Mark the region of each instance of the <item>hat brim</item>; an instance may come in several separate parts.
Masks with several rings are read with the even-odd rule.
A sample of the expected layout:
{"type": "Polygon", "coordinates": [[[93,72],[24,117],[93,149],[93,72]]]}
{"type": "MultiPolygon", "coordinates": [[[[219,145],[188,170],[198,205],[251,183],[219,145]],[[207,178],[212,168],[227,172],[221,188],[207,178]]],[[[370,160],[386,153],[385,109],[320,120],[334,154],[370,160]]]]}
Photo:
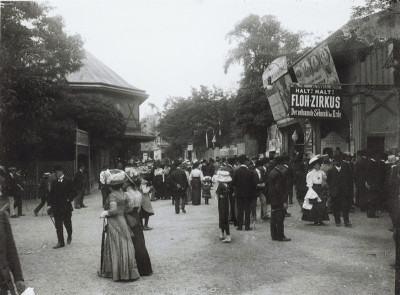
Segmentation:
{"type": "Polygon", "coordinates": [[[395,163],[399,161],[400,157],[395,157],[395,161],[391,161],[389,162],[388,160],[384,162],[387,164],[391,164],[395,163]]]}
{"type": "Polygon", "coordinates": [[[111,181],[107,184],[110,186],[112,186],[124,183],[125,182],[128,180],[128,177],[125,175],[124,179],[116,181],[111,181]]]}

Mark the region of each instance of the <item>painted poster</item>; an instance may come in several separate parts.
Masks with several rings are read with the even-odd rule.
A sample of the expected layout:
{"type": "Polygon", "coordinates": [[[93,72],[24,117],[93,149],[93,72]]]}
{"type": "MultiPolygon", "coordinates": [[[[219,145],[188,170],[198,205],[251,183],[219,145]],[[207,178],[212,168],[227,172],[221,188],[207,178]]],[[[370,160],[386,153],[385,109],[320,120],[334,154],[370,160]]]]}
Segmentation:
{"type": "Polygon", "coordinates": [[[325,41],[320,45],[314,49],[297,63],[293,68],[297,79],[300,84],[310,85],[317,84],[325,84],[336,85],[340,84],[340,83],[333,60],[329,49],[325,41]]]}
{"type": "Polygon", "coordinates": [[[292,81],[290,76],[287,72],[286,74],[277,79],[274,85],[276,88],[282,99],[286,109],[287,110],[289,109],[290,99],[290,87],[292,83],[292,81]]]}
{"type": "Polygon", "coordinates": [[[277,121],[284,118],[288,117],[287,113],[287,109],[284,104],[282,99],[279,93],[274,89],[275,90],[267,91],[267,95],[270,106],[273,116],[274,120],[277,121]]]}
{"type": "Polygon", "coordinates": [[[264,71],[262,77],[264,88],[269,84],[268,82],[268,78],[271,78],[271,83],[273,83],[287,72],[287,60],[286,56],[282,56],[272,61],[264,71]]]}

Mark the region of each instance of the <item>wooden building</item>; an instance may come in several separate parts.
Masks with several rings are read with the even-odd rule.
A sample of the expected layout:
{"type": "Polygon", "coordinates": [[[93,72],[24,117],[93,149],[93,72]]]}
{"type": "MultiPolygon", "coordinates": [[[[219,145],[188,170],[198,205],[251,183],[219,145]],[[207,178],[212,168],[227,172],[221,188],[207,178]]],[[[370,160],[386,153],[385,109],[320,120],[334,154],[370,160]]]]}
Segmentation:
{"type": "Polygon", "coordinates": [[[378,155],[397,152],[400,144],[400,98],[399,94],[400,80],[400,3],[394,3],[390,9],[363,18],[350,21],[327,39],[293,64],[289,65],[280,72],[275,81],[271,81],[271,71],[263,79],[264,85],[273,84],[278,90],[274,92],[267,92],[272,110],[276,118],[276,125],[283,136],[280,145],[281,153],[291,154],[295,148],[309,154],[320,154],[340,146],[342,151],[354,152],[367,149],[378,155]],[[311,117],[293,117],[291,113],[292,109],[288,88],[292,85],[301,86],[308,83],[310,87],[320,87],[321,81],[323,86],[332,89],[341,89],[341,119],[330,119],[311,117]],[[306,71],[317,72],[326,71],[328,78],[313,82],[304,83],[304,74],[311,75],[306,71]],[[334,66],[324,65],[322,59],[324,54],[329,55],[334,66]],[[324,45],[328,50],[318,57],[315,52],[319,50],[323,52],[324,45]],[[282,86],[281,79],[286,79],[284,90],[278,91],[282,86]],[[329,74],[336,71],[336,78],[329,79],[329,74]],[[302,66],[306,68],[302,72],[297,70],[302,66]],[[322,65],[325,69],[319,70],[322,65]],[[317,56],[313,59],[312,54],[317,56]]]}
{"type": "MultiPolygon", "coordinates": [[[[78,161],[85,163],[91,162],[92,178],[97,178],[97,176],[103,166],[108,166],[112,160],[117,158],[126,159],[130,157],[140,157],[140,143],[143,142],[153,140],[154,136],[141,132],[139,120],[139,107],[148,97],[145,91],[131,85],[114,72],[94,56],[90,52],[86,51],[86,56],[84,60],[82,68],[77,72],[70,74],[67,78],[73,93],[77,94],[82,93],[88,93],[96,95],[112,100],[118,110],[122,113],[127,124],[123,144],[118,148],[106,148],[96,151],[91,151],[90,156],[91,161],[89,161],[89,156],[85,149],[78,150],[79,156],[78,161]]],[[[90,141],[90,133],[89,135],[89,143],[90,141]]]]}

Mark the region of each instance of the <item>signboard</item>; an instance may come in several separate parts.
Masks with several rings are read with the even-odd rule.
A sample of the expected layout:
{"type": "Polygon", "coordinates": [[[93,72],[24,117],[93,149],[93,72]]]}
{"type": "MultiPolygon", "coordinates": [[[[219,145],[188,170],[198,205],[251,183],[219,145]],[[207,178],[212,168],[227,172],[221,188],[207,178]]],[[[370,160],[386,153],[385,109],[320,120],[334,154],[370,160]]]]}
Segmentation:
{"type": "Polygon", "coordinates": [[[220,156],[225,157],[236,155],[238,154],[238,151],[236,147],[231,147],[229,148],[221,148],[220,151],[220,156]]]}
{"type": "Polygon", "coordinates": [[[342,152],[348,152],[349,150],[349,145],[340,135],[335,132],[330,132],[325,138],[321,140],[321,151],[328,147],[333,149],[331,150],[335,150],[336,147],[339,147],[342,152]]]}
{"type": "Polygon", "coordinates": [[[265,89],[268,84],[269,86],[268,80],[269,76],[271,79],[271,83],[275,82],[278,79],[286,73],[287,73],[287,61],[286,56],[283,56],[278,58],[271,62],[265,70],[262,76],[263,84],[263,85],[265,89]]]}
{"type": "MultiPolygon", "coordinates": [[[[333,60],[329,49],[325,41],[313,50],[303,58],[295,65],[293,67],[297,80],[301,84],[340,84],[339,80],[333,60]]],[[[335,88],[341,88],[339,86],[335,88]]]]}
{"type": "Polygon", "coordinates": [[[279,120],[287,117],[287,110],[284,105],[282,99],[279,94],[278,92],[267,91],[268,100],[270,105],[271,111],[273,115],[274,120],[277,121],[279,120]]]}
{"type": "Polygon", "coordinates": [[[336,89],[314,88],[292,86],[290,89],[290,108],[289,113],[290,117],[313,118],[340,119],[342,118],[341,106],[342,104],[341,89],[336,89]]]}
{"type": "Polygon", "coordinates": [[[76,145],[87,146],[89,146],[89,136],[87,132],[79,129],[76,129],[76,145]]]}
{"type": "Polygon", "coordinates": [[[290,87],[292,83],[292,81],[290,75],[287,73],[275,81],[274,85],[279,93],[284,105],[287,111],[288,109],[289,111],[290,97],[290,87]]]}
{"type": "Polygon", "coordinates": [[[305,132],[304,137],[305,135],[304,142],[304,153],[307,154],[313,154],[313,131],[310,122],[306,121],[305,126],[305,132]]]}
{"type": "Polygon", "coordinates": [[[240,155],[245,154],[245,144],[243,143],[238,143],[237,146],[237,154],[240,155]]]}
{"type": "Polygon", "coordinates": [[[280,131],[279,130],[277,125],[273,125],[268,128],[268,152],[270,152],[274,151],[278,154],[282,146],[282,135],[280,131]]]}
{"type": "Polygon", "coordinates": [[[189,144],[187,148],[188,151],[193,151],[193,145],[191,144],[189,144]]]}

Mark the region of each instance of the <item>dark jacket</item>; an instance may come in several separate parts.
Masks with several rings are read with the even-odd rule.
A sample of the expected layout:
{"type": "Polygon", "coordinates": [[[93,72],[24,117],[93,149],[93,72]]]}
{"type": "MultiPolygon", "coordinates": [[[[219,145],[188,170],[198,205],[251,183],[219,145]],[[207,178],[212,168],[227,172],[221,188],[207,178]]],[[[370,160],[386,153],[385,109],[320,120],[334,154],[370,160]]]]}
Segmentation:
{"type": "Polygon", "coordinates": [[[356,161],[354,168],[354,173],[355,183],[357,187],[361,189],[365,189],[365,184],[367,171],[368,161],[366,158],[362,157],[362,158],[356,161]]]}
{"type": "Polygon", "coordinates": [[[286,181],[283,173],[280,169],[280,167],[274,167],[276,168],[272,169],[268,177],[268,195],[272,206],[277,206],[287,202],[286,185],[286,181]]]}
{"type": "Polygon", "coordinates": [[[62,183],[57,178],[52,184],[48,202],[52,209],[54,213],[59,213],[64,212],[73,211],[71,202],[72,202],[74,195],[73,184],[72,180],[64,176],[62,183]]]}
{"type": "Polygon", "coordinates": [[[176,168],[171,174],[169,178],[169,183],[171,187],[172,190],[176,192],[186,192],[186,191],[189,186],[188,180],[186,175],[185,171],[179,168],[176,168]],[[181,188],[178,187],[178,183],[179,184],[181,188]]]}
{"type": "Polygon", "coordinates": [[[75,173],[73,181],[75,192],[80,192],[84,190],[85,188],[85,175],[80,171],[82,170],[79,170],[75,173]]]}
{"type": "Polygon", "coordinates": [[[9,277],[11,272],[14,278],[14,281],[22,281],[24,280],[17,251],[14,240],[12,232],[7,213],[0,211],[0,282],[8,281],[12,279],[9,277]]]}
{"type": "Polygon", "coordinates": [[[259,184],[263,184],[266,186],[262,187],[257,187],[257,197],[261,191],[264,195],[267,195],[268,177],[265,170],[263,169],[259,170],[260,172],[260,177],[257,171],[259,169],[255,169],[254,171],[256,179],[256,183],[259,184]]]}
{"type": "Polygon", "coordinates": [[[256,198],[256,178],[254,174],[254,171],[249,170],[246,166],[242,166],[233,172],[233,177],[232,184],[234,188],[235,193],[235,197],[241,199],[241,198],[246,199],[256,198]]]}
{"type": "Polygon", "coordinates": [[[327,172],[327,182],[329,186],[330,197],[334,199],[347,199],[349,194],[347,190],[348,186],[348,181],[345,169],[344,167],[341,167],[341,171],[339,172],[335,166],[327,172]]]}

